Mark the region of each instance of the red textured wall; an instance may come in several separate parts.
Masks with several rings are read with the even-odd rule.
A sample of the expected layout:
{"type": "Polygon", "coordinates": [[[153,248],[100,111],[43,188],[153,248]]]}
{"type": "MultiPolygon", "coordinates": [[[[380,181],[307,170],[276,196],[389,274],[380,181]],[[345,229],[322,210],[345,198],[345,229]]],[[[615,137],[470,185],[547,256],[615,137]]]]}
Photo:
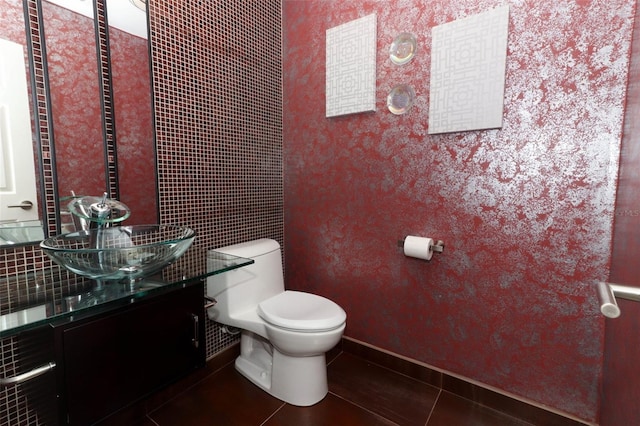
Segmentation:
{"type": "Polygon", "coordinates": [[[346,335],[518,395],[588,421],[598,419],[604,323],[598,309],[593,283],[608,279],[613,213],[634,7],[634,0],[558,2],[554,0],[511,3],[503,129],[428,136],[429,56],[430,30],[433,26],[501,5],[502,1],[315,1],[284,1],[284,142],[286,286],[329,296],[345,308],[348,316],[346,335]],[[371,13],[378,15],[377,112],[325,119],[325,30],[371,13]],[[445,253],[428,262],[404,257],[395,242],[407,234],[438,237],[446,242],[445,253]],[[397,33],[407,30],[417,35],[419,46],[416,59],[404,67],[394,66],[388,59],[388,47],[397,33]],[[408,115],[394,116],[385,109],[387,92],[397,83],[412,83],[419,99],[408,115]]]}
{"type": "MultiPolygon", "coordinates": [[[[88,18],[44,1],[43,8],[53,115],[59,193],[64,197],[74,191],[78,195],[100,195],[105,189],[104,147],[93,21],[88,18]]],[[[120,199],[132,209],[132,216],[127,220],[128,224],[157,223],[157,212],[155,174],[156,174],[151,105],[151,96],[147,41],[111,27],[110,32],[110,44],[112,59],[112,74],[119,172],[120,199]]]]}

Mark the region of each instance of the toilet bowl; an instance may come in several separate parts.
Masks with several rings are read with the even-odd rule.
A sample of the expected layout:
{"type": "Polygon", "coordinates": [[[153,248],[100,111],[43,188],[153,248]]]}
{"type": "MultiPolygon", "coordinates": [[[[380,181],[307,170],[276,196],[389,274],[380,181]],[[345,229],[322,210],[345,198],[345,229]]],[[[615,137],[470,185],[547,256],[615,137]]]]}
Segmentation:
{"type": "Polygon", "coordinates": [[[235,363],[236,369],[252,382],[273,396],[293,405],[302,406],[312,405],[323,399],[328,391],[325,353],[340,341],[346,324],[346,314],[342,308],[328,298],[304,292],[284,290],[284,284],[280,246],[275,240],[262,239],[215,249],[218,252],[253,259],[254,264],[207,278],[207,295],[218,302],[207,310],[209,318],[217,322],[241,329],[240,354],[235,363]]]}

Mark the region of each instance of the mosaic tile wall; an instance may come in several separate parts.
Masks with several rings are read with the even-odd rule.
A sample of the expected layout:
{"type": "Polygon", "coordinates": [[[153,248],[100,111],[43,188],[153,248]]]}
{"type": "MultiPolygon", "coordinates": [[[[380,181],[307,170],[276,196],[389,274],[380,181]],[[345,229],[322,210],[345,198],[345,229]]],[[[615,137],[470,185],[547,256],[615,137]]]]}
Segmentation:
{"type": "MultiPolygon", "coordinates": [[[[156,119],[160,222],[170,224],[187,224],[199,232],[195,245],[212,248],[257,238],[268,237],[283,242],[281,17],[280,1],[269,0],[257,2],[210,2],[204,7],[200,2],[188,1],[175,5],[170,1],[150,2],[153,79],[156,119]]],[[[0,426],[50,424],[48,408],[36,409],[40,402],[30,389],[15,386],[0,391],[0,426]]],[[[28,247],[0,250],[0,277],[7,277],[6,288],[11,289],[20,285],[15,275],[27,273],[42,274],[52,265],[38,248],[28,247]]],[[[28,355],[37,352],[32,348],[37,342],[14,337],[0,340],[0,358],[3,376],[27,370],[38,360],[28,355]]],[[[224,334],[215,323],[208,323],[206,341],[208,357],[213,355],[236,341],[237,337],[224,334]]],[[[45,145],[40,149],[45,165],[44,174],[51,180],[50,152],[47,135],[50,130],[44,122],[39,126],[45,145]]],[[[20,15],[23,3],[15,0],[1,0],[12,7],[1,8],[0,13],[20,15]]],[[[56,188],[47,184],[45,202],[54,205],[56,188]]],[[[36,393],[46,396],[49,383],[34,385],[36,393]]],[[[37,2],[29,0],[26,5],[32,9],[32,18],[38,15],[37,2]]],[[[55,216],[47,222],[51,232],[56,233],[55,216]]],[[[47,100],[41,89],[38,100],[43,109],[47,100]]],[[[39,33],[33,33],[34,43],[39,47],[39,33]]],[[[43,75],[36,75],[40,88],[43,75]]]]}
{"type": "MultiPolygon", "coordinates": [[[[159,0],[150,2],[150,32],[156,126],[160,211],[160,223],[189,225],[199,233],[194,244],[204,248],[213,248],[264,237],[283,242],[281,7],[280,0],[237,2],[222,0],[207,2],[206,7],[197,1],[176,2],[171,0],[159,0]]],[[[207,356],[211,356],[229,345],[237,338],[223,333],[215,323],[207,322],[207,356]]]]}

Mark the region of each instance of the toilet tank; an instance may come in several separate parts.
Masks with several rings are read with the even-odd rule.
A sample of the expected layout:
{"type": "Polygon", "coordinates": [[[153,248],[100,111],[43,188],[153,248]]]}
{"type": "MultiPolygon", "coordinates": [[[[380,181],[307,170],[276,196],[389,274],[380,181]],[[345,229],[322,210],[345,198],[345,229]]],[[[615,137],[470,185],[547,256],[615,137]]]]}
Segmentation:
{"type": "Polygon", "coordinates": [[[244,312],[249,309],[256,309],[258,304],[264,300],[284,291],[284,285],[280,247],[277,241],[270,239],[261,239],[215,249],[214,251],[240,257],[253,259],[255,263],[234,270],[211,276],[207,278],[207,295],[216,299],[217,303],[213,308],[209,309],[209,316],[216,321],[220,321],[237,314],[244,312]]]}

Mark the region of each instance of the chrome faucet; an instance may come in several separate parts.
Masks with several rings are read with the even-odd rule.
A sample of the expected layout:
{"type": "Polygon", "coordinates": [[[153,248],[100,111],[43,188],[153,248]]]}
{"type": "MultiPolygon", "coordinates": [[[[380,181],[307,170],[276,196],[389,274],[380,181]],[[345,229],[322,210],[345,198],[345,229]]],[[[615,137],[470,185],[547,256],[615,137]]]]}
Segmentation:
{"type": "MultiPolygon", "coordinates": [[[[106,198],[108,193],[104,192],[102,197],[87,196],[74,198],[68,205],[68,209],[72,214],[76,231],[89,235],[89,249],[101,249],[105,247],[106,228],[110,227],[115,223],[123,221],[130,216],[130,209],[124,204],[116,200],[106,198]]],[[[106,260],[104,252],[99,250],[92,254],[92,260],[97,265],[103,265],[106,260]]],[[[104,289],[102,280],[96,280],[96,290],[104,289]]]]}

